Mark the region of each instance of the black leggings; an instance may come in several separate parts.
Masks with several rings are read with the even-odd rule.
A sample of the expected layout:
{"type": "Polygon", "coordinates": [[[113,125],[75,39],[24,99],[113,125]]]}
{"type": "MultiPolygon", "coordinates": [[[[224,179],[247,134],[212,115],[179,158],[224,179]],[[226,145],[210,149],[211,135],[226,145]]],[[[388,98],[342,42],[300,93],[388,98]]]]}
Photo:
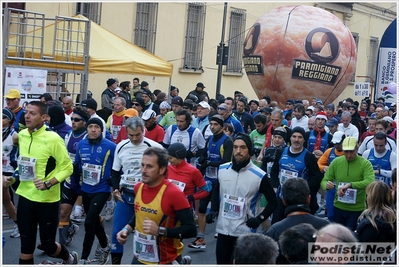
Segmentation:
{"type": "Polygon", "coordinates": [[[216,260],[218,265],[221,264],[231,264],[233,263],[234,255],[234,251],[236,243],[237,237],[225,235],[219,233],[218,235],[216,247],[216,260]]]}
{"type": "Polygon", "coordinates": [[[52,255],[56,252],[57,248],[55,241],[59,218],[59,202],[49,203],[45,203],[35,202],[27,199],[20,195],[17,210],[17,218],[21,241],[21,253],[26,254],[33,254],[36,246],[37,230],[37,226],[39,223],[39,231],[41,246],[47,255],[52,255]]]}
{"type": "Polygon", "coordinates": [[[107,239],[105,231],[100,221],[100,214],[110,194],[105,192],[95,193],[87,193],[82,191],[82,200],[84,209],[86,213],[85,226],[85,235],[83,245],[82,254],[81,259],[88,259],[90,254],[95,237],[96,235],[102,248],[105,248],[107,245],[107,239]]]}

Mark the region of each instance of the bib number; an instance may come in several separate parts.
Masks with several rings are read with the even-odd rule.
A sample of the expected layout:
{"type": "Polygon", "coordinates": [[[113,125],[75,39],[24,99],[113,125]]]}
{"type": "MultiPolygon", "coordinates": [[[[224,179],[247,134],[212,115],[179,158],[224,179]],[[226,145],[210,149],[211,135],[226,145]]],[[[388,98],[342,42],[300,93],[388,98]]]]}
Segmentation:
{"type": "Polygon", "coordinates": [[[89,185],[93,185],[92,186],[96,185],[100,182],[102,166],[93,164],[84,163],[82,169],[83,182],[89,185]]]}
{"type": "Polygon", "coordinates": [[[137,172],[133,169],[129,169],[121,176],[121,180],[120,185],[124,188],[131,190],[134,190],[134,186],[143,179],[140,178],[142,177],[134,177],[137,172]]]}
{"type": "Polygon", "coordinates": [[[285,170],[286,169],[282,169],[280,173],[280,180],[282,185],[287,179],[293,178],[297,178],[298,176],[298,172],[285,170]]]}
{"type": "Polygon", "coordinates": [[[134,234],[133,243],[133,252],[135,256],[139,259],[143,261],[158,263],[159,261],[158,253],[157,248],[156,237],[152,235],[148,235],[135,230],[134,234]]]}
{"type": "Polygon", "coordinates": [[[18,165],[20,180],[23,181],[33,181],[36,176],[36,169],[35,167],[36,163],[36,159],[34,158],[20,156],[18,160],[18,165]]]}
{"type": "Polygon", "coordinates": [[[172,179],[169,179],[169,181],[176,185],[183,193],[186,185],[186,183],[172,179]]]}
{"type": "Polygon", "coordinates": [[[245,198],[241,197],[232,196],[224,193],[222,207],[223,207],[222,212],[222,216],[229,219],[239,219],[243,218],[244,212],[244,208],[245,198]]]}
{"type": "Polygon", "coordinates": [[[208,166],[206,169],[206,175],[209,179],[210,178],[216,179],[217,177],[218,167],[216,167],[208,166]]]}
{"type": "MultiPolygon", "coordinates": [[[[356,204],[357,190],[357,189],[348,188],[346,191],[345,195],[341,197],[339,195],[338,197],[338,201],[343,203],[352,204],[356,204]]],[[[342,183],[342,182],[338,184],[338,189],[348,183],[342,183]]]]}

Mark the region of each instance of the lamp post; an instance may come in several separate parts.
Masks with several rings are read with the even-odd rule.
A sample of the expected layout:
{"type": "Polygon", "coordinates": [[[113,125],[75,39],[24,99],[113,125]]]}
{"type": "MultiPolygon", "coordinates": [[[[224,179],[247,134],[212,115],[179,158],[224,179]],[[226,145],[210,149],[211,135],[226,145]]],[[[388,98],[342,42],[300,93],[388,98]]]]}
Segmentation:
{"type": "Polygon", "coordinates": [[[221,41],[218,47],[218,55],[217,59],[218,69],[217,78],[216,91],[216,95],[215,99],[220,93],[221,85],[222,71],[224,54],[225,42],[224,43],[225,29],[226,24],[227,6],[227,2],[225,2],[224,5],[224,11],[222,28],[221,41]]]}

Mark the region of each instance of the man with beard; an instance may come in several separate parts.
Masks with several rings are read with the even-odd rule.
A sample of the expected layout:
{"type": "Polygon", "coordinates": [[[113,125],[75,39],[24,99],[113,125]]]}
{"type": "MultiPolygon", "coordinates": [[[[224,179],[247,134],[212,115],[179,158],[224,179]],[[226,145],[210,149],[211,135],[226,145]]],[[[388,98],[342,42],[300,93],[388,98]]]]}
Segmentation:
{"type": "Polygon", "coordinates": [[[231,264],[233,259],[233,254],[237,238],[246,233],[262,231],[261,223],[268,219],[277,206],[277,202],[276,195],[265,172],[253,164],[250,158],[253,154],[251,140],[247,134],[240,133],[234,138],[233,147],[233,157],[232,162],[225,163],[219,167],[218,177],[212,197],[211,209],[206,219],[207,223],[212,223],[216,216],[216,212],[220,212],[217,220],[216,231],[218,235],[216,247],[216,256],[217,264],[231,264]],[[260,201],[262,193],[266,197],[267,203],[266,207],[261,211],[260,201]]]}
{"type": "Polygon", "coordinates": [[[305,132],[301,127],[297,127],[292,130],[291,139],[291,146],[287,147],[282,151],[278,152],[271,170],[271,181],[273,188],[277,188],[278,200],[278,206],[273,215],[272,224],[276,223],[284,218],[285,207],[282,201],[283,195],[281,191],[281,187],[287,179],[294,178],[301,178],[306,180],[309,186],[311,198],[309,206],[312,214],[314,214],[318,209],[318,207],[316,195],[320,187],[320,182],[322,179],[322,174],[317,165],[317,161],[314,155],[305,148],[304,147],[304,142],[305,132]]]}
{"type": "MultiPolygon", "coordinates": [[[[209,119],[210,127],[213,134],[207,141],[204,149],[198,161],[201,166],[201,170],[205,172],[205,181],[211,183],[213,189],[218,177],[218,168],[220,165],[230,161],[231,159],[233,148],[233,142],[223,131],[223,116],[216,114],[209,119]]],[[[198,215],[198,234],[196,240],[188,244],[188,247],[196,249],[205,249],[206,247],[205,237],[206,219],[206,213],[207,207],[211,199],[213,190],[209,192],[211,193],[206,197],[200,200],[198,215]]]]}
{"type": "Polygon", "coordinates": [[[304,104],[295,104],[293,111],[293,117],[291,121],[290,129],[292,129],[298,126],[302,127],[305,131],[305,132],[309,130],[308,125],[308,118],[305,114],[305,107],[302,105],[304,104]]]}

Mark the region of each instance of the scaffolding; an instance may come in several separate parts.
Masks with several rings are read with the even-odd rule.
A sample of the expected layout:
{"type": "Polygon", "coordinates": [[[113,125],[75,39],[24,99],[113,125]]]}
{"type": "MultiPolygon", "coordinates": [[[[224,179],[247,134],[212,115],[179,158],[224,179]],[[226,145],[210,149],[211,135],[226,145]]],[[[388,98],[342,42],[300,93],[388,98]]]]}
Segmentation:
{"type": "MultiPolygon", "coordinates": [[[[88,67],[90,39],[90,20],[85,20],[74,18],[59,16],[52,18],[46,18],[44,13],[33,12],[14,8],[10,8],[6,6],[3,10],[3,76],[5,78],[6,67],[13,67],[35,69],[47,69],[47,78],[46,91],[52,95],[53,99],[62,100],[63,97],[69,95],[75,100],[80,96],[80,101],[87,98],[88,78],[88,67]],[[49,38],[44,35],[46,25],[54,24],[54,35],[49,38]],[[32,62],[38,63],[49,64],[54,67],[48,68],[31,67],[32,62]],[[47,47],[51,47],[51,54],[44,52],[47,47]],[[70,66],[78,66],[77,70],[70,66]],[[6,62],[12,62],[12,64],[6,64],[6,62]],[[64,67],[69,65],[69,69],[64,67]]],[[[4,94],[4,83],[5,79],[3,78],[3,96],[4,94]]]]}

